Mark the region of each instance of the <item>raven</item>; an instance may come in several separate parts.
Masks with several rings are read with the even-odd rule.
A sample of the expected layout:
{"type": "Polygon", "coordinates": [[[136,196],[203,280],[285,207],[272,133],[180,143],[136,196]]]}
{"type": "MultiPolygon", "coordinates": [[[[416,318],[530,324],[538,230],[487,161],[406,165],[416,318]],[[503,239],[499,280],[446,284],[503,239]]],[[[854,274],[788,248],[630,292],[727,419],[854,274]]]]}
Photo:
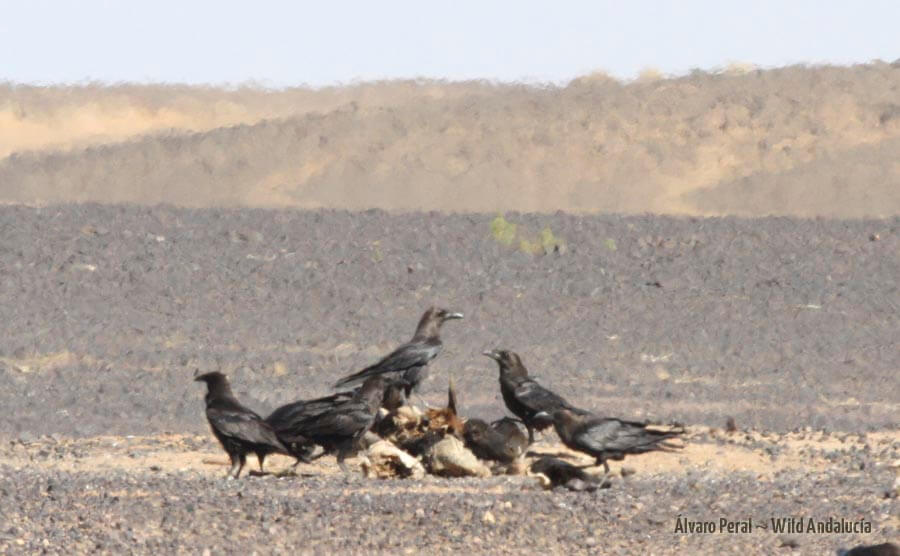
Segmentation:
{"type": "Polygon", "coordinates": [[[552,416],[555,429],[563,443],[571,449],[585,453],[596,458],[596,464],[604,466],[605,471],[609,474],[609,466],[606,460],[623,460],[625,455],[645,453],[651,451],[671,451],[681,448],[679,444],[671,444],[670,440],[685,433],[683,427],[665,431],[647,428],[649,424],[591,415],[579,415],[566,408],[562,408],[553,412],[552,416]]]}
{"type": "MultiPolygon", "coordinates": [[[[346,391],[315,399],[295,401],[280,407],[273,411],[265,420],[276,432],[292,456],[296,458],[295,466],[301,462],[308,463],[312,462],[312,454],[315,448],[315,443],[296,432],[297,428],[306,422],[353,400],[362,387],[361,386],[352,391],[346,391]]],[[[390,411],[394,411],[404,403],[402,388],[393,382],[385,380],[385,387],[381,405],[390,411]]]]}
{"type": "Polygon", "coordinates": [[[197,376],[194,380],[206,382],[208,389],[205,399],[207,418],[214,434],[230,457],[232,466],[227,476],[228,480],[238,478],[246,461],[246,455],[251,452],[257,455],[261,472],[266,455],[273,452],[287,454],[288,450],[279,440],[271,426],[264,421],[258,414],[240,404],[232,393],[227,377],[219,372],[211,372],[197,376]]]}
{"type": "Polygon", "coordinates": [[[483,354],[495,360],[498,364],[500,372],[499,382],[502,396],[507,407],[511,412],[521,419],[527,428],[529,445],[534,442],[534,430],[542,431],[553,424],[551,413],[563,407],[581,415],[588,413],[571,405],[563,398],[540,385],[530,377],[518,354],[504,350],[485,351],[483,354]]]}
{"type": "Polygon", "coordinates": [[[527,439],[515,420],[508,418],[503,418],[490,424],[480,419],[471,419],[466,422],[464,428],[464,437],[466,446],[480,459],[494,461],[504,464],[512,463],[525,452],[527,445],[527,439]]]}
{"type": "Polygon", "coordinates": [[[611,483],[601,482],[599,478],[586,472],[581,468],[551,456],[545,456],[532,463],[530,468],[533,473],[545,476],[548,482],[544,488],[553,488],[561,486],[573,491],[592,491],[598,488],[608,487],[611,483]]]}
{"type": "Polygon", "coordinates": [[[383,399],[387,382],[380,376],[374,376],[366,379],[362,386],[356,390],[352,398],[334,405],[320,412],[305,416],[300,415],[286,426],[278,430],[278,435],[282,442],[293,445],[306,446],[312,444],[321,445],[324,451],[317,458],[337,451],[337,461],[343,471],[348,471],[343,460],[357,451],[363,436],[374,422],[383,399]]]}
{"type": "Polygon", "coordinates": [[[360,371],[342,378],[334,385],[338,387],[353,383],[375,375],[389,374],[402,382],[406,397],[427,377],[427,364],[441,352],[442,344],[439,335],[441,327],[446,320],[463,319],[463,314],[431,307],[422,315],[412,339],[394,350],[376,363],[360,371]]]}
{"type": "Polygon", "coordinates": [[[340,392],[332,395],[314,399],[297,401],[280,407],[273,411],[265,420],[275,431],[279,438],[286,447],[290,455],[296,458],[295,466],[301,462],[308,463],[312,461],[312,454],[316,445],[310,440],[292,431],[299,423],[321,415],[337,406],[352,400],[355,392],[340,392]]]}

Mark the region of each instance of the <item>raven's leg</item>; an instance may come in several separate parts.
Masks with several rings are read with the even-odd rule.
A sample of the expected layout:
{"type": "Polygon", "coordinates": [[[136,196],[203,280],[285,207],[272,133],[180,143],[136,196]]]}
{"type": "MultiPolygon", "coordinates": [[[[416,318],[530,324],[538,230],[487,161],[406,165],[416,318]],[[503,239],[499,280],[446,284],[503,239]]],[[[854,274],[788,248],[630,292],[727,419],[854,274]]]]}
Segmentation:
{"type": "Polygon", "coordinates": [[[609,475],[610,471],[610,468],[607,462],[604,458],[598,457],[597,460],[596,464],[598,465],[602,465],[604,466],[605,474],[609,475]]]}
{"type": "Polygon", "coordinates": [[[345,441],[338,447],[337,458],[338,463],[344,473],[349,473],[349,470],[344,462],[344,459],[349,456],[351,457],[357,454],[359,450],[359,444],[362,438],[361,434],[360,436],[349,439],[345,441]]]}
{"type": "Polygon", "coordinates": [[[235,454],[229,454],[231,461],[232,465],[229,471],[226,476],[226,480],[231,480],[235,478],[236,474],[240,472],[240,458],[235,454]]]}
{"type": "Polygon", "coordinates": [[[257,456],[259,464],[260,474],[265,474],[264,469],[264,461],[266,457],[266,453],[264,452],[257,452],[257,456]]]}
{"type": "Polygon", "coordinates": [[[526,423],[526,427],[528,432],[528,444],[530,445],[534,443],[535,442],[534,435],[534,431],[533,427],[527,424],[526,423]]]}
{"type": "Polygon", "coordinates": [[[342,448],[338,450],[337,457],[337,462],[341,470],[345,474],[349,474],[349,470],[344,461],[346,454],[346,450],[342,448]]]}
{"type": "Polygon", "coordinates": [[[235,479],[239,478],[241,472],[243,468],[246,463],[246,454],[242,453],[239,456],[239,464],[240,464],[234,477],[235,479]]]}

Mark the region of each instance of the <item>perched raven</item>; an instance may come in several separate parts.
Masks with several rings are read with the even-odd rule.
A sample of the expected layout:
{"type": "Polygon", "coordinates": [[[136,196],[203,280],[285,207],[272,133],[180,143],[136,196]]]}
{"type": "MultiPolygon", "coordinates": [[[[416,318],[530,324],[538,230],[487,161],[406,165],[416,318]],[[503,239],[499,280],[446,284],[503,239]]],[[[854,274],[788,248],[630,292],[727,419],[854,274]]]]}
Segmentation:
{"type": "Polygon", "coordinates": [[[334,386],[339,387],[359,381],[371,376],[387,374],[392,378],[401,382],[407,397],[427,376],[427,364],[438,355],[443,347],[439,336],[441,327],[445,321],[453,319],[462,319],[464,314],[431,307],[422,316],[412,339],[396,349],[376,363],[356,373],[341,378],[334,386]]]}
{"type": "Polygon", "coordinates": [[[489,424],[480,419],[469,419],[464,425],[464,437],[466,446],[480,459],[494,461],[504,464],[510,464],[525,453],[527,446],[527,439],[515,420],[508,418],[504,418],[489,424]]]}
{"type": "Polygon", "coordinates": [[[312,462],[312,454],[315,449],[315,443],[308,439],[294,432],[298,424],[321,415],[344,403],[351,401],[355,392],[340,392],[332,395],[314,399],[297,401],[280,407],[273,411],[265,420],[274,430],[279,438],[286,447],[290,455],[296,458],[295,466],[301,462],[308,463],[312,462]]]}
{"type": "Polygon", "coordinates": [[[206,405],[206,415],[214,434],[230,457],[232,466],[227,476],[230,480],[238,478],[246,461],[246,454],[253,452],[257,455],[261,472],[266,455],[274,452],[287,454],[288,450],[279,440],[274,431],[258,414],[240,404],[233,395],[227,377],[219,372],[211,372],[197,376],[194,380],[206,382],[208,389],[205,399],[206,405]]]}
{"type": "MultiPolygon", "coordinates": [[[[273,411],[265,420],[275,431],[281,441],[288,449],[291,455],[297,459],[295,465],[301,462],[309,463],[313,460],[312,455],[316,444],[312,440],[296,433],[303,424],[352,400],[362,388],[361,386],[354,390],[342,392],[319,398],[307,400],[299,400],[280,407],[273,411]]],[[[380,405],[390,412],[395,410],[404,403],[403,388],[391,381],[385,380],[384,394],[380,405]]]]}
{"type": "Polygon", "coordinates": [[[579,415],[568,409],[562,408],[552,413],[554,427],[562,442],[568,447],[595,457],[597,465],[603,465],[607,474],[610,470],[606,460],[622,460],[626,455],[643,453],[651,451],[671,451],[681,448],[679,444],[670,444],[670,440],[684,433],[683,427],[666,431],[648,428],[648,424],[590,415],[579,415]]]}
{"type": "Polygon", "coordinates": [[[573,406],[560,396],[543,387],[530,377],[518,354],[504,350],[485,351],[483,354],[495,360],[498,364],[500,372],[500,383],[501,393],[507,408],[523,422],[527,428],[529,445],[534,442],[534,430],[541,431],[553,425],[552,412],[563,407],[579,414],[589,414],[573,406]]]}
{"type": "Polygon", "coordinates": [[[324,451],[317,457],[336,452],[338,463],[342,470],[347,471],[343,460],[348,456],[358,451],[360,442],[365,433],[373,424],[384,396],[386,382],[380,375],[368,378],[350,399],[334,405],[321,412],[292,420],[289,425],[278,430],[278,436],[284,443],[304,445],[314,444],[322,447],[324,451]]]}

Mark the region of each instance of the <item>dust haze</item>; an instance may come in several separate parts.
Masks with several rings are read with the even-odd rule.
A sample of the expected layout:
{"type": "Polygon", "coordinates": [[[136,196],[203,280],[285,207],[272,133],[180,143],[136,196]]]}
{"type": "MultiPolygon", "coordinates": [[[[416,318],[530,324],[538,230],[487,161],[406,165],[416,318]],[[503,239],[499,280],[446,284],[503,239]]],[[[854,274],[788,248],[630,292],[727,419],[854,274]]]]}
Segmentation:
{"type": "Polygon", "coordinates": [[[734,69],[667,79],[649,74],[627,84],[596,73],[560,86],[417,80],[365,83],[333,88],[267,90],[253,86],[230,88],[148,85],[31,87],[6,83],[0,87],[0,202],[36,204],[100,201],[202,207],[276,207],[398,210],[657,213],[699,215],[878,217],[900,215],[900,62],[845,66],[797,66],[766,70],[734,69]]]}

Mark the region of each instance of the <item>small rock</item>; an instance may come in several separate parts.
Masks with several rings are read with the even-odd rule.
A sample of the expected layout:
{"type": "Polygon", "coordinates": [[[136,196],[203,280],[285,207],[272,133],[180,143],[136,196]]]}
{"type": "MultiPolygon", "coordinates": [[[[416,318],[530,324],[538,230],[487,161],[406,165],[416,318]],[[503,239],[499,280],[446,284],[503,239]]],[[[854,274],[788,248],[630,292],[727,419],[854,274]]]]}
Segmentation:
{"type": "Polygon", "coordinates": [[[636,474],[636,470],[635,469],[631,467],[627,467],[623,466],[620,470],[620,473],[623,478],[632,475],[636,474]]]}
{"type": "Polygon", "coordinates": [[[483,514],[482,521],[487,524],[493,524],[497,521],[496,520],[490,509],[483,514]]]}

